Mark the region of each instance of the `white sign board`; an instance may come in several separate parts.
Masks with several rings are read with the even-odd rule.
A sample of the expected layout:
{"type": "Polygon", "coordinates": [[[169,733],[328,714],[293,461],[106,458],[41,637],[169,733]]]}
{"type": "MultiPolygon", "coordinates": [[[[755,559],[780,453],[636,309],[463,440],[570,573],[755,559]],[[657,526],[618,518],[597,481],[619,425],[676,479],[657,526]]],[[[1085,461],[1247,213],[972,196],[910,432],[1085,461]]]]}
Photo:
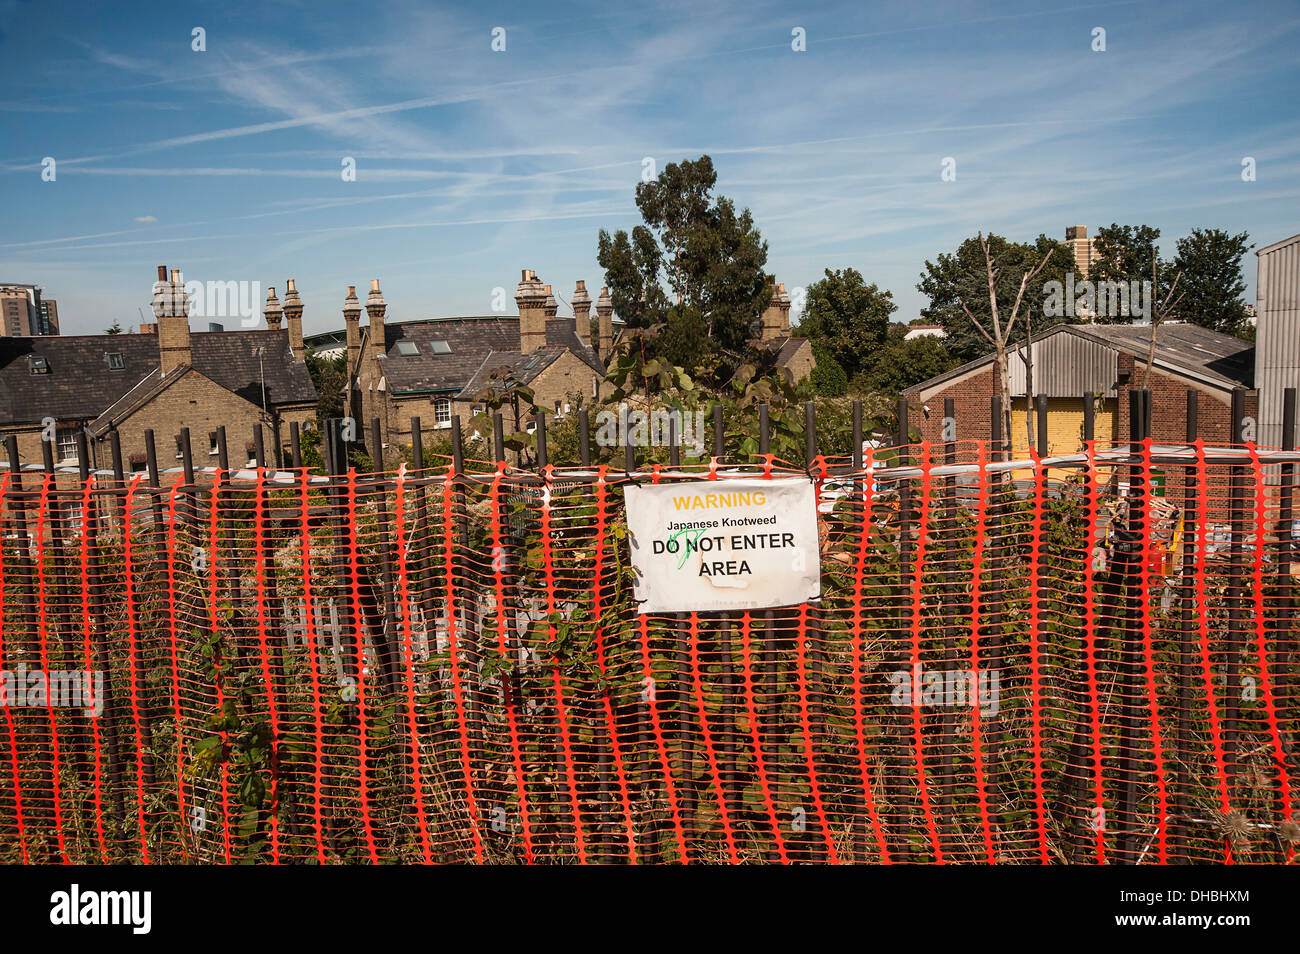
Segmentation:
{"type": "Polygon", "coordinates": [[[820,560],[814,487],[809,479],[752,479],[748,478],[626,487],[625,493],[632,562],[638,575],[635,590],[640,614],[745,610],[795,605],[820,596],[820,560]]]}

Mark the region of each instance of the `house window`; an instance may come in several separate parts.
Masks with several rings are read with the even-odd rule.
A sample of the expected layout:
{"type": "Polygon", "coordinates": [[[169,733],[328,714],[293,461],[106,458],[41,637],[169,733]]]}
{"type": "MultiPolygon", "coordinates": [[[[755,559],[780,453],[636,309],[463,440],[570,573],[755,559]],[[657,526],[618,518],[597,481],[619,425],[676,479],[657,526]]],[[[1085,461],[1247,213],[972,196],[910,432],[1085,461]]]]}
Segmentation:
{"type": "Polygon", "coordinates": [[[435,426],[439,428],[450,427],[451,421],[451,400],[448,398],[436,398],[434,402],[434,410],[435,426]]]}
{"type": "Polygon", "coordinates": [[[397,342],[397,353],[402,356],[414,356],[419,354],[417,343],[413,341],[406,340],[402,340],[397,342]]]}
{"type": "Polygon", "coordinates": [[[124,370],[124,359],[122,353],[108,353],[106,354],[109,369],[115,371],[124,370]]]}
{"type": "Polygon", "coordinates": [[[219,451],[218,438],[218,431],[209,432],[209,443],[210,447],[209,451],[209,455],[212,456],[218,455],[219,451]]]}
{"type": "Polygon", "coordinates": [[[430,347],[433,354],[451,354],[451,348],[448,341],[439,339],[441,340],[434,340],[430,342],[430,347]]]}
{"type": "Polygon", "coordinates": [[[59,427],[56,432],[57,442],[57,457],[60,462],[69,463],[78,463],[77,435],[80,428],[74,426],[70,427],[59,427]]]}
{"type": "Polygon", "coordinates": [[[46,357],[35,355],[29,355],[28,362],[29,372],[33,374],[49,374],[49,365],[46,357]]]}

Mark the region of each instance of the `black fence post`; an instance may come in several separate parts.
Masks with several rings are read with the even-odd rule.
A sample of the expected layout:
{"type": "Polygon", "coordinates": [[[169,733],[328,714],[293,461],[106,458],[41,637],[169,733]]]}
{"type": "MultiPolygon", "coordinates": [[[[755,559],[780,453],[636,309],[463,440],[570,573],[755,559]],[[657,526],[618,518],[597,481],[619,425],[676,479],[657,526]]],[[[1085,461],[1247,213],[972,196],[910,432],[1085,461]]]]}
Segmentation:
{"type": "MultiPolygon", "coordinates": [[[[1183,531],[1181,561],[1181,589],[1179,626],[1181,637],[1178,656],[1178,696],[1179,700],[1177,745],[1178,763],[1174,796],[1174,822],[1171,833],[1171,847],[1175,859],[1191,862],[1190,826],[1188,818],[1192,807],[1193,726],[1192,716],[1199,708],[1194,697],[1195,690],[1194,677],[1199,657],[1198,613],[1202,610],[1196,604],[1196,561],[1198,526],[1199,473],[1194,454],[1183,474],[1183,531]]],[[[1192,452],[1199,435],[1199,404],[1197,391],[1189,388],[1186,398],[1185,440],[1192,452]]]]}
{"type": "MultiPolygon", "coordinates": [[[[942,595],[945,638],[944,655],[944,668],[958,670],[957,658],[958,647],[957,604],[960,597],[957,583],[956,564],[959,547],[957,539],[956,502],[957,487],[955,475],[947,475],[942,480],[943,494],[940,529],[945,552],[942,580],[942,595]]],[[[943,729],[941,756],[943,769],[938,806],[946,816],[950,816],[957,769],[956,747],[957,715],[955,711],[945,711],[942,720],[943,729]]],[[[943,443],[943,464],[948,467],[955,465],[957,458],[957,431],[955,398],[945,397],[941,425],[941,439],[943,443]]],[[[956,820],[945,816],[942,834],[950,834],[950,824],[956,820]]]]}
{"type": "MultiPolygon", "coordinates": [[[[1248,495],[1248,467],[1234,464],[1230,470],[1229,485],[1230,489],[1229,512],[1231,542],[1228,573],[1229,583],[1227,596],[1229,627],[1226,666],[1226,716],[1225,721],[1226,761],[1229,772],[1237,767],[1237,758],[1243,745],[1243,723],[1240,703],[1241,691],[1241,657],[1247,642],[1244,630],[1249,626],[1245,577],[1246,500],[1248,495]]],[[[1231,401],[1231,444],[1245,445],[1245,388],[1234,388],[1231,401]]]]}
{"type": "Polygon", "coordinates": [[[1048,432],[1048,396],[1041,393],[1036,396],[1037,426],[1037,449],[1040,457],[1047,456],[1049,447],[1048,432]]]}
{"type": "Polygon", "coordinates": [[[549,464],[546,429],[546,412],[540,409],[535,414],[536,467],[540,474],[549,464]]]}
{"type": "Polygon", "coordinates": [[[1140,590],[1141,564],[1146,555],[1146,475],[1143,463],[1143,442],[1148,436],[1150,391],[1130,391],[1130,430],[1129,503],[1125,525],[1115,529],[1115,574],[1118,579],[1117,632],[1117,662],[1121,718],[1120,732],[1119,779],[1121,784],[1120,857],[1124,863],[1137,864],[1140,833],[1137,826],[1138,789],[1144,777],[1137,749],[1140,732],[1140,681],[1142,644],[1140,600],[1147,598],[1140,590]]]}
{"type": "Polygon", "coordinates": [[[590,435],[589,410],[584,407],[579,409],[577,426],[578,430],[579,454],[580,462],[583,467],[590,467],[592,463],[590,435]]]}
{"type": "MultiPolygon", "coordinates": [[[[1297,638],[1297,606],[1293,573],[1297,550],[1295,522],[1294,494],[1296,478],[1296,464],[1284,463],[1281,468],[1281,494],[1279,518],[1279,615],[1281,619],[1279,646],[1282,664],[1279,668],[1279,695],[1285,715],[1282,721],[1284,748],[1292,766],[1299,766],[1296,718],[1300,713],[1300,696],[1298,692],[1298,667],[1300,663],[1300,642],[1297,638]]],[[[1297,388],[1286,388],[1284,392],[1281,450],[1294,451],[1296,442],[1297,388]]]]}

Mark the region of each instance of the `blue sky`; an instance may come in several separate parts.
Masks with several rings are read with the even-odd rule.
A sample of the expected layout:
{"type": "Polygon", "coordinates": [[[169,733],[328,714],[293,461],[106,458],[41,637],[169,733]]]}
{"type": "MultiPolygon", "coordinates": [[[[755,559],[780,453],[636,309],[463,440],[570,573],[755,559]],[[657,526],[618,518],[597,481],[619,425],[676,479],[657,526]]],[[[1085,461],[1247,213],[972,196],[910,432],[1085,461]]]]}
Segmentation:
{"type": "MultiPolygon", "coordinates": [[[[534,268],[565,302],[577,278],[597,289],[596,231],[636,225],[634,191],[647,156],[662,165],[709,152],[719,171],[718,190],[751,209],[769,246],[769,269],[791,288],[805,286],[828,268],[852,266],[895,294],[904,321],[926,303],[914,287],[924,262],[983,228],[1026,240],[1043,232],[1061,239],[1070,224],[1148,223],[1162,229],[1165,247],[1197,225],[1249,231],[1257,248],[1300,231],[1300,6],[1294,2],[934,3],[472,3],[75,4],[51,0],[0,0],[0,280],[40,283],[57,300],[67,334],[138,324],[158,263],[183,269],[186,279],[261,282],[262,289],[296,276],[309,332],[340,327],[345,286],[380,278],[394,320],[490,312],[493,288],[513,289],[522,267],[534,268]],[[342,157],[356,158],[356,182],[341,180],[342,157]],[[56,181],[41,181],[41,159],[56,159],[56,181]],[[956,159],[956,181],[941,182],[941,160],[956,159]],[[1257,160],[1257,181],[1240,178],[1244,156],[1257,160]],[[806,52],[791,50],[792,28],[806,30],[806,52]],[[1106,30],[1106,53],[1092,51],[1093,27],[1106,30]],[[190,49],[195,26],[206,29],[206,52],[190,49]],[[491,51],[493,28],[505,27],[506,51],[491,51]]],[[[1254,255],[1245,267],[1253,301],[1254,255]]]]}

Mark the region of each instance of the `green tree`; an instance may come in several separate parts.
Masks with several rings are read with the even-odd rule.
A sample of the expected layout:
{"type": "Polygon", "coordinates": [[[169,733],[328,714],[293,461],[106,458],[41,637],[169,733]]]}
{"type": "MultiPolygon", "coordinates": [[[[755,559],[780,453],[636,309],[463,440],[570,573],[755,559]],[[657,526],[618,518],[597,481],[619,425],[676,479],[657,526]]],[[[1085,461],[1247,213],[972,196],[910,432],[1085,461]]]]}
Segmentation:
{"type": "Polygon", "coordinates": [[[1158,259],[1160,230],[1146,225],[1134,226],[1114,224],[1098,230],[1094,247],[1094,261],[1089,272],[1089,279],[1096,281],[1136,281],[1150,280],[1153,256],[1158,259]]]}
{"type": "MultiPolygon", "coordinates": [[[[942,326],[947,334],[944,346],[952,356],[964,363],[991,351],[990,340],[979,330],[994,331],[988,283],[989,268],[979,237],[972,237],[962,242],[953,254],[941,253],[934,262],[927,261],[916,288],[931,299],[929,307],[921,310],[922,316],[942,326]],[[962,307],[963,301],[981,327],[976,327],[962,307]]],[[[1032,244],[1010,242],[1002,236],[989,235],[987,239],[997,300],[1007,312],[1002,315],[1004,322],[1019,291],[1022,277],[1032,272],[1048,254],[1049,260],[1034,277],[1032,287],[1025,288],[1019,314],[1028,324],[1027,330],[1036,336],[1057,324],[1077,322],[1074,317],[1045,315],[1044,307],[1047,297],[1044,287],[1050,281],[1064,282],[1066,272],[1074,267],[1069,248],[1041,234],[1032,244]]]]}
{"type": "Polygon", "coordinates": [[[885,342],[890,326],[890,315],[898,310],[890,291],[879,289],[875,283],[868,285],[858,271],[850,267],[842,270],[825,269],[825,277],[814,282],[808,287],[805,310],[797,332],[818,343],[822,352],[829,354],[849,377],[856,375],[872,362],[873,352],[885,342]]]}
{"type": "Polygon", "coordinates": [[[948,371],[959,363],[946,346],[943,338],[931,335],[906,340],[907,327],[903,326],[891,326],[885,345],[874,351],[869,361],[865,362],[863,370],[851,381],[851,390],[857,393],[877,393],[895,396],[907,388],[948,371]]]}
{"type": "Polygon", "coordinates": [[[696,160],[668,164],[655,180],[637,184],[636,201],[644,222],[630,233],[599,231],[597,256],[615,309],[630,327],[649,327],[669,321],[671,309],[676,308],[677,329],[652,346],[683,351],[682,336],[688,326],[704,330],[703,348],[740,356],[751,336],[753,324],[770,300],[771,292],[764,273],[768,250],[747,209],[738,213],[731,199],[711,194],[718,178],[709,155],[696,160]]]}
{"type": "MultiPolygon", "coordinates": [[[[1167,262],[1160,258],[1158,243],[1161,230],[1145,225],[1133,226],[1113,224],[1098,231],[1094,248],[1094,261],[1087,276],[1092,282],[1153,283],[1151,303],[1169,301],[1176,270],[1167,262]]],[[[1095,320],[1101,323],[1128,323],[1135,319],[1122,310],[1116,314],[1099,313],[1095,320]]],[[[1076,275],[1076,284],[1082,277],[1076,275]]]]}
{"type": "Polygon", "coordinates": [[[118,320],[115,319],[112,325],[106,329],[105,328],[104,334],[111,335],[116,335],[121,334],[123,330],[118,320]]]}
{"type": "Polygon", "coordinates": [[[1237,334],[1247,327],[1246,304],[1242,298],[1246,285],[1242,270],[1242,260],[1249,249],[1253,248],[1246,231],[1235,235],[1219,229],[1194,229],[1190,235],[1178,239],[1176,254],[1170,270],[1180,276],[1178,288],[1182,295],[1176,311],[1179,317],[1207,328],[1227,334],[1237,334]]]}
{"type": "Polygon", "coordinates": [[[318,423],[323,427],[325,420],[344,416],[344,391],[347,385],[346,366],[346,354],[341,354],[333,358],[327,358],[308,353],[305,360],[309,374],[318,395],[317,414],[318,423]]]}
{"type": "Polygon", "coordinates": [[[826,346],[820,342],[814,342],[812,346],[815,363],[810,376],[810,382],[816,395],[824,397],[842,397],[847,391],[849,379],[845,370],[826,346]]]}

